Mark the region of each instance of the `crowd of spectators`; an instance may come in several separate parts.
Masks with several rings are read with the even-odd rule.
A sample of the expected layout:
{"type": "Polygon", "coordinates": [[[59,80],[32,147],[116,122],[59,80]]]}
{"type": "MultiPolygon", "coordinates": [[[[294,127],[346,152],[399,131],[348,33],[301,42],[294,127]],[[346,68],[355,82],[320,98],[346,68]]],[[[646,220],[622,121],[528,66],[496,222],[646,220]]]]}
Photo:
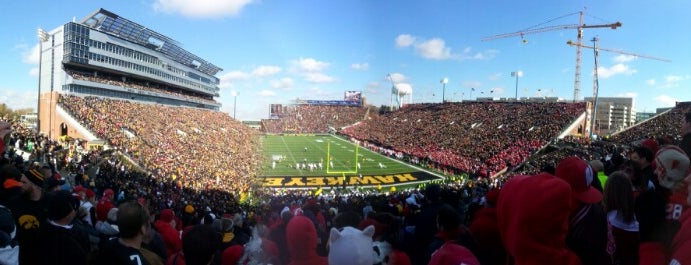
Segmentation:
{"type": "Polygon", "coordinates": [[[147,104],[92,97],[81,97],[64,95],[59,98],[59,104],[72,114],[78,121],[101,138],[128,155],[156,178],[171,179],[181,186],[199,189],[216,188],[226,190],[248,191],[251,184],[251,176],[255,176],[259,166],[258,140],[255,131],[234,120],[226,113],[199,109],[175,107],[153,104],[147,104]]]}
{"type": "MultiPolygon", "coordinates": [[[[409,107],[418,124],[425,118],[434,126],[464,124],[472,130],[479,127],[494,133],[471,139],[488,144],[487,138],[496,137],[495,141],[508,141],[501,132],[521,138],[512,130],[499,130],[522,126],[528,137],[538,137],[529,132],[553,133],[539,144],[553,143],[542,152],[529,158],[525,168],[532,168],[520,174],[549,173],[557,176],[525,177],[446,182],[442,185],[432,184],[394,192],[347,190],[332,190],[317,196],[306,190],[298,191],[255,190],[256,204],[241,204],[239,198],[248,186],[239,184],[255,174],[250,170],[241,175],[213,175],[210,167],[197,165],[225,161],[221,168],[242,169],[241,163],[248,162],[247,168],[254,168],[258,160],[240,156],[258,155],[253,133],[225,115],[201,110],[168,107],[102,99],[64,96],[59,103],[87,127],[118,148],[116,152],[80,151],[80,141],[64,142],[49,140],[17,124],[10,138],[0,143],[1,150],[8,146],[7,160],[3,160],[3,182],[15,177],[4,168],[9,161],[29,175],[32,166],[48,165],[47,180],[60,172],[75,178],[89,167],[96,168],[93,182],[80,182],[80,188],[62,186],[78,195],[83,207],[85,196],[95,205],[110,203],[119,210],[106,216],[95,213],[95,219],[120,227],[120,242],[93,231],[94,225],[81,223],[87,211],[77,207],[63,207],[61,194],[47,193],[52,200],[32,207],[43,207],[49,218],[41,224],[53,229],[45,233],[47,240],[88,238],[92,246],[75,243],[67,245],[70,250],[84,248],[78,252],[47,251],[43,257],[59,263],[70,253],[72,261],[93,256],[93,264],[105,264],[106,258],[126,253],[125,258],[146,260],[143,265],[168,260],[168,264],[198,264],[237,264],[237,260],[268,259],[273,264],[287,264],[301,260],[314,264],[326,264],[326,257],[339,251],[325,247],[337,232],[346,239],[347,226],[370,232],[367,225],[373,225],[372,246],[377,252],[362,256],[352,252],[352,261],[363,261],[356,264],[375,264],[388,257],[389,264],[439,264],[440,260],[451,259],[468,264],[504,264],[509,255],[518,263],[533,264],[536,258],[567,264],[611,264],[586,262],[600,254],[615,258],[618,264],[636,264],[637,254],[611,252],[600,245],[587,245],[587,251],[579,252],[581,234],[573,235],[571,230],[584,231],[595,237],[607,239],[607,232],[592,232],[607,225],[603,210],[608,214],[632,208],[618,199],[613,203],[600,203],[601,197],[614,198],[619,190],[603,190],[599,196],[572,183],[589,182],[586,160],[613,160],[618,154],[627,161],[634,143],[592,142],[569,138],[557,141],[553,139],[566,124],[551,126],[546,121],[557,122],[567,114],[574,120],[579,106],[567,104],[545,107],[529,106],[540,111],[541,116],[519,106],[491,103],[465,115],[487,115],[505,108],[522,115],[510,115],[516,119],[540,120],[525,125],[476,116],[479,120],[464,121],[449,113],[460,110],[447,104],[409,107]],[[575,212],[597,216],[582,227],[566,218],[575,212]],[[149,172],[140,172],[119,156],[119,151],[139,162],[149,172]],[[218,144],[220,140],[236,142],[223,142],[230,153],[197,143],[218,144]],[[25,150],[31,148],[29,162],[16,159],[18,150],[25,150]],[[55,227],[68,225],[81,233],[56,233],[55,227]],[[498,197],[498,189],[506,180],[506,195],[498,197]],[[539,223],[538,229],[526,229],[523,222],[539,223]],[[181,168],[189,169],[190,174],[180,174],[181,168]],[[196,176],[190,168],[204,171],[196,176]],[[138,220],[132,230],[132,215],[138,220]],[[545,193],[536,200],[533,193],[545,193]],[[574,200],[579,200],[578,207],[571,207],[574,200]],[[76,216],[69,213],[70,209],[78,210],[76,216]],[[124,243],[131,248],[116,248],[124,243]],[[92,236],[82,238],[83,232],[92,236]]],[[[428,135],[446,148],[456,140],[450,129],[438,128],[436,134],[429,130],[416,131],[419,143],[429,143],[423,135],[428,135]]],[[[621,230],[636,235],[629,217],[626,222],[613,224],[617,248],[638,247],[638,242],[621,240],[621,230]]],[[[641,245],[665,243],[650,233],[657,223],[639,219],[641,245]]],[[[678,159],[677,151],[670,149],[674,156],[660,160],[658,164],[668,168],[665,174],[678,171],[668,159],[678,159]]],[[[660,183],[670,189],[680,180],[679,176],[665,176],[660,183]]],[[[363,139],[363,143],[388,146],[399,133],[395,132],[385,143],[363,139]]],[[[18,185],[21,189],[30,184],[40,188],[40,178],[32,175],[31,180],[18,185]]],[[[679,126],[681,119],[660,130],[671,131],[679,126]]],[[[391,115],[391,127],[401,122],[402,116],[391,115]]],[[[388,149],[394,157],[411,149],[388,149]]],[[[624,170],[624,184],[635,176],[624,170]]],[[[4,195],[9,186],[4,182],[2,190],[4,195]]],[[[40,249],[30,245],[27,251],[40,249]]],[[[477,131],[462,131],[471,135],[477,131]]],[[[484,154],[481,150],[469,154],[484,154]]]]}
{"type": "Polygon", "coordinates": [[[427,160],[446,168],[483,176],[492,175],[502,169],[519,165],[532,154],[553,139],[585,111],[585,103],[533,103],[511,102],[502,103],[482,102],[472,102],[457,104],[419,104],[409,105],[400,110],[379,116],[375,116],[357,125],[346,128],[340,132],[357,140],[381,146],[410,156],[417,160],[427,160]]]}
{"type": "Polygon", "coordinates": [[[141,81],[133,80],[133,79],[120,76],[116,76],[105,73],[87,73],[71,70],[66,70],[69,76],[78,80],[84,80],[99,83],[107,84],[119,87],[129,88],[161,94],[179,97],[192,100],[200,101],[208,103],[217,103],[212,96],[196,94],[179,89],[169,87],[165,87],[152,82],[141,81]]]}
{"type": "Polygon", "coordinates": [[[609,140],[621,143],[630,143],[635,141],[639,141],[643,139],[649,139],[668,138],[667,140],[677,144],[681,140],[679,123],[684,120],[684,116],[691,108],[691,106],[682,105],[671,109],[652,118],[635,125],[628,129],[612,136],[609,140]]]}
{"type": "Polygon", "coordinates": [[[262,131],[266,133],[325,133],[334,132],[343,127],[351,125],[363,120],[369,109],[361,106],[312,105],[297,105],[285,107],[285,112],[281,113],[277,119],[262,119],[262,131]]]}

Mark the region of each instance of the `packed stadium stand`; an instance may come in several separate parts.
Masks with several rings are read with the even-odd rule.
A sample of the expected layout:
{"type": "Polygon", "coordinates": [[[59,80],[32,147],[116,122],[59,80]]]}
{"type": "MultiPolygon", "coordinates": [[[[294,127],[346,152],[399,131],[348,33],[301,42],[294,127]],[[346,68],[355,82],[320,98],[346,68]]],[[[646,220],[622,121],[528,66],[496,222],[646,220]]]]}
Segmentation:
{"type": "Polygon", "coordinates": [[[254,175],[258,167],[257,141],[253,130],[219,111],[220,105],[214,98],[219,96],[219,80],[215,75],[222,69],[182,48],[175,40],[106,10],[100,8],[80,21],[67,23],[47,33],[41,41],[40,89],[41,99],[39,114],[40,131],[52,138],[68,136],[89,141],[99,141],[120,151],[156,178],[173,180],[181,186],[202,189],[212,186],[230,190],[247,190],[250,184],[247,176],[254,175]]]}
{"type": "Polygon", "coordinates": [[[301,105],[285,106],[280,115],[272,119],[264,119],[261,121],[262,131],[266,133],[327,133],[331,130],[335,130],[347,126],[354,124],[365,119],[365,115],[372,115],[368,108],[360,106],[344,106],[322,105],[311,105],[305,104],[301,105]]]}
{"type": "Polygon", "coordinates": [[[517,166],[533,153],[555,138],[580,116],[585,110],[585,103],[556,103],[476,102],[456,104],[421,104],[409,105],[397,111],[380,116],[375,116],[358,125],[346,128],[342,133],[359,140],[394,149],[419,159],[426,159],[443,167],[459,171],[488,176],[508,166],[517,166]]]}
{"type": "Polygon", "coordinates": [[[79,21],[69,22],[49,32],[39,30],[41,37],[40,43],[39,120],[39,130],[54,138],[66,134],[73,134],[81,138],[88,138],[71,129],[74,125],[69,123],[56,112],[56,103],[60,95],[69,95],[81,97],[90,96],[214,110],[220,110],[220,104],[213,98],[219,96],[219,80],[215,75],[222,69],[184,49],[173,39],[104,9],[99,9],[79,21]]]}

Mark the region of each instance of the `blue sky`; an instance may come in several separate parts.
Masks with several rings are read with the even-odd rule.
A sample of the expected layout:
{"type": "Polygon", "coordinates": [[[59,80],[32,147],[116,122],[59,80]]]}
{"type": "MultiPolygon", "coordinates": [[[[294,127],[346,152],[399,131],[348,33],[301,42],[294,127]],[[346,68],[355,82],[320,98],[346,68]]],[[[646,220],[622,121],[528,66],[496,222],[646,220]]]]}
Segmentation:
{"type": "MultiPolygon", "coordinates": [[[[669,63],[603,51],[599,54],[600,96],[635,96],[637,111],[653,111],[657,108],[673,106],[674,101],[691,101],[691,15],[691,1],[681,0],[657,1],[423,1],[313,0],[295,1],[261,0],[141,0],[135,1],[69,0],[65,1],[4,1],[0,14],[0,59],[0,102],[15,108],[35,107],[38,65],[36,29],[51,30],[75,18],[79,20],[99,8],[103,8],[175,39],[186,49],[224,69],[218,76],[222,80],[220,98],[223,112],[233,113],[233,91],[237,92],[237,117],[242,120],[267,118],[270,103],[288,104],[296,98],[342,100],[344,91],[362,91],[368,102],[377,106],[389,103],[391,85],[386,76],[391,74],[395,82],[412,85],[414,102],[441,102],[443,93],[447,100],[458,101],[469,97],[481,96],[514,97],[516,80],[510,73],[519,70],[524,74],[518,80],[518,96],[554,96],[572,100],[574,87],[575,49],[565,44],[569,40],[576,40],[576,29],[566,29],[526,35],[527,44],[518,37],[481,41],[483,37],[518,31],[533,27],[578,24],[578,14],[565,16],[585,9],[585,24],[608,24],[619,21],[624,25],[617,29],[601,28],[584,30],[584,44],[593,46],[590,38],[599,37],[599,47],[670,59],[669,63]],[[449,78],[444,94],[440,79],[449,78]]],[[[592,49],[583,49],[580,97],[592,96],[594,55],[592,49]]]]}

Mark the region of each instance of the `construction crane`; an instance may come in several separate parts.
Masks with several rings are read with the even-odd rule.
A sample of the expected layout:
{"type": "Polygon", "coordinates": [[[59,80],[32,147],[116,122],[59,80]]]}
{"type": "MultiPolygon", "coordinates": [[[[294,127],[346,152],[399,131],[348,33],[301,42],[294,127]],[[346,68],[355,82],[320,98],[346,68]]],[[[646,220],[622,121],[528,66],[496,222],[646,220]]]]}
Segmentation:
{"type": "Polygon", "coordinates": [[[594,101],[593,106],[593,110],[590,122],[590,138],[592,139],[594,133],[595,125],[595,121],[597,118],[597,108],[598,104],[599,84],[598,74],[599,60],[599,50],[611,52],[643,58],[667,62],[670,62],[670,60],[662,58],[628,52],[620,50],[613,49],[601,48],[598,45],[600,39],[596,37],[590,40],[594,42],[594,46],[588,46],[583,44],[575,43],[571,40],[567,41],[567,45],[574,46],[578,48],[584,48],[593,49],[594,53],[594,61],[593,84],[593,97],[594,101]]]}
{"type": "MultiPolygon", "coordinates": [[[[579,24],[562,25],[528,29],[521,31],[496,35],[483,38],[482,41],[486,41],[510,37],[520,36],[525,44],[527,42],[524,37],[524,35],[558,30],[577,29],[577,44],[581,45],[583,37],[583,30],[587,28],[607,28],[616,29],[622,26],[622,23],[618,22],[608,24],[584,25],[584,12],[579,10],[579,24]]],[[[577,45],[576,54],[575,79],[574,84],[574,96],[573,101],[575,102],[579,98],[580,90],[581,56],[581,46],[577,45]]],[[[566,16],[574,14],[574,13],[566,15],[566,16]]],[[[554,21],[553,20],[547,21],[549,22],[554,21]]]]}

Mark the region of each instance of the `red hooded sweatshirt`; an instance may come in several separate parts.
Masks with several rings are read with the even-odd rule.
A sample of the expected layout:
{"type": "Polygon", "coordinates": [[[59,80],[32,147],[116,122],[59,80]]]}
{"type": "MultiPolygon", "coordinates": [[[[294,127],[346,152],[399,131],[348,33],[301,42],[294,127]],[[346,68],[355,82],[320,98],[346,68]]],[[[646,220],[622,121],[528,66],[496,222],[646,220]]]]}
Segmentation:
{"type": "Polygon", "coordinates": [[[290,255],[290,263],[287,265],[327,265],[328,261],[327,257],[322,257],[318,255],[316,250],[318,242],[317,241],[317,232],[314,223],[309,218],[299,215],[292,218],[289,222],[286,229],[286,239],[288,248],[290,255]]]}
{"type": "Polygon", "coordinates": [[[513,257],[515,265],[536,264],[552,264],[575,265],[581,264],[579,258],[566,246],[571,199],[571,189],[568,183],[547,173],[543,173],[535,176],[515,176],[504,185],[499,196],[497,211],[499,230],[505,247],[509,255],[513,257]]]}
{"type": "Polygon", "coordinates": [[[640,260],[640,264],[660,265],[673,264],[686,265],[691,263],[691,211],[685,211],[679,220],[681,223],[681,227],[673,239],[670,251],[671,255],[668,260],[665,253],[667,253],[662,242],[651,242],[641,243],[639,250],[640,260]]]}

